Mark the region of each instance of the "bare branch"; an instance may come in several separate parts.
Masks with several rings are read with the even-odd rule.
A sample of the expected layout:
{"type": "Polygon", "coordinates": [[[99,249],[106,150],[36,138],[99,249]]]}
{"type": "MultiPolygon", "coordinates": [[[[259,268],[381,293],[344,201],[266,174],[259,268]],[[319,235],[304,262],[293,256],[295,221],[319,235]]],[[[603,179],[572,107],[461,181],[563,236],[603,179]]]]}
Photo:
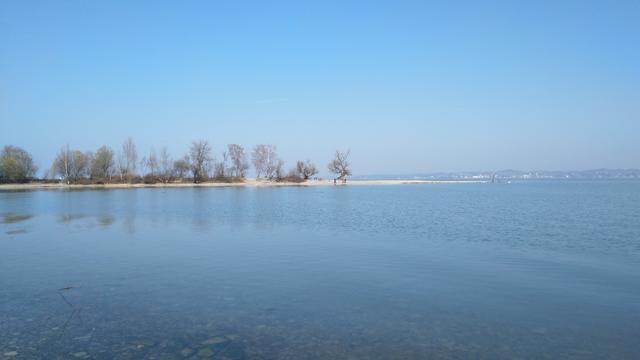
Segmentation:
{"type": "Polygon", "coordinates": [[[256,172],[256,176],[259,178],[264,175],[264,177],[270,180],[274,180],[282,177],[283,169],[282,171],[283,164],[282,160],[277,156],[276,150],[276,146],[261,144],[256,146],[255,145],[252,155],[252,159],[256,172]]]}
{"type": "Polygon", "coordinates": [[[192,175],[195,183],[201,182],[207,180],[209,171],[213,160],[211,153],[211,148],[209,144],[206,140],[193,141],[190,150],[190,159],[192,175]]]}
{"type": "Polygon", "coordinates": [[[346,177],[352,175],[349,159],[350,153],[350,149],[345,152],[338,151],[336,151],[334,159],[328,164],[328,168],[330,172],[337,175],[338,180],[346,181],[346,177]]]}

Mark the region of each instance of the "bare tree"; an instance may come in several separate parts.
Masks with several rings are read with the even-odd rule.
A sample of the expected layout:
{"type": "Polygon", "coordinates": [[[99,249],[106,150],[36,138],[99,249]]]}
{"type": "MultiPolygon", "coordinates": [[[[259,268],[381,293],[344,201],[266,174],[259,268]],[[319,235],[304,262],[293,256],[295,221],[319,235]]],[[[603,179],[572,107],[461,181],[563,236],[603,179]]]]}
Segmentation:
{"type": "Polygon", "coordinates": [[[298,174],[302,179],[307,180],[318,173],[318,171],[315,165],[308,160],[306,162],[300,161],[297,162],[296,166],[296,170],[298,174]]]}
{"type": "Polygon", "coordinates": [[[71,155],[72,163],[70,176],[74,182],[80,179],[89,177],[90,173],[90,167],[92,160],[93,156],[90,152],[84,153],[79,150],[72,150],[71,155]]]}
{"type": "Polygon", "coordinates": [[[67,144],[66,146],[61,149],[56,158],[52,167],[53,173],[62,177],[67,184],[77,181],[82,178],[88,177],[90,173],[90,167],[92,160],[92,155],[89,153],[83,153],[79,150],[71,150],[67,144]]]}
{"type": "Polygon", "coordinates": [[[155,177],[159,175],[159,170],[160,166],[158,157],[156,153],[155,149],[151,149],[151,150],[148,156],[142,158],[141,163],[140,161],[141,168],[143,175],[148,175],[152,177],[155,177]],[[145,170],[146,169],[150,170],[148,174],[144,174],[145,170]]]}
{"type": "Polygon", "coordinates": [[[308,180],[312,176],[318,173],[316,166],[308,160],[306,162],[302,161],[297,161],[296,166],[289,171],[287,175],[283,177],[281,174],[281,170],[278,171],[277,179],[292,182],[303,182],[308,180]]]}
{"type": "Polygon", "coordinates": [[[122,158],[118,160],[120,160],[119,166],[121,170],[122,176],[129,179],[136,175],[137,152],[135,144],[132,138],[128,137],[125,141],[122,146],[122,158]]]}
{"type": "Polygon", "coordinates": [[[190,169],[189,157],[190,156],[186,155],[181,159],[176,160],[173,164],[173,175],[182,180],[188,173],[190,169]]]}
{"type": "Polygon", "coordinates": [[[277,159],[272,165],[268,167],[267,178],[270,180],[275,180],[279,181],[283,179],[285,175],[284,172],[284,161],[281,159],[277,158],[277,159]]]}
{"type": "Polygon", "coordinates": [[[289,182],[300,183],[305,181],[298,171],[297,168],[292,168],[287,175],[280,179],[289,182]]]}
{"type": "Polygon", "coordinates": [[[214,178],[219,179],[217,180],[222,180],[226,179],[230,171],[231,170],[227,171],[229,169],[228,162],[229,156],[227,152],[223,152],[222,155],[222,160],[219,162],[215,163],[214,174],[214,178]]]}
{"type": "Polygon", "coordinates": [[[90,179],[105,179],[110,181],[115,171],[114,158],[113,150],[111,150],[108,146],[104,145],[97,150],[93,158],[91,163],[90,174],[90,179]]]}
{"type": "Polygon", "coordinates": [[[193,141],[190,150],[190,156],[191,170],[193,175],[193,179],[195,183],[197,183],[207,179],[209,170],[211,166],[213,159],[211,155],[211,148],[209,144],[206,140],[193,141]]]}
{"type": "Polygon", "coordinates": [[[68,185],[70,182],[72,162],[72,157],[70,148],[68,144],[60,150],[54,161],[52,168],[52,173],[61,177],[68,185]]]}
{"type": "Polygon", "coordinates": [[[145,177],[147,174],[147,167],[148,169],[147,162],[147,157],[145,156],[143,156],[139,163],[138,170],[139,174],[143,177],[145,177]]]}
{"type": "Polygon", "coordinates": [[[261,144],[262,145],[256,145],[253,150],[252,155],[252,160],[256,173],[256,178],[261,178],[264,172],[267,154],[269,145],[265,145],[261,144]]]}
{"type": "Polygon", "coordinates": [[[241,145],[235,144],[228,144],[228,153],[232,164],[231,171],[231,175],[239,178],[243,178],[246,176],[246,172],[249,167],[244,149],[241,145]]]}
{"type": "Polygon", "coordinates": [[[276,151],[276,146],[261,144],[256,146],[255,145],[252,155],[252,159],[256,172],[256,176],[259,178],[263,176],[270,180],[277,179],[278,175],[282,175],[282,170],[283,162],[278,157],[276,151]]]}
{"type": "Polygon", "coordinates": [[[173,176],[173,160],[167,148],[163,147],[160,152],[159,167],[160,165],[160,175],[163,182],[168,182],[172,180],[173,176]]]}
{"type": "Polygon", "coordinates": [[[334,159],[328,164],[328,168],[330,172],[337,175],[337,180],[341,180],[346,183],[346,177],[352,174],[351,170],[351,166],[349,161],[350,149],[345,152],[336,151],[334,159]]]}
{"type": "Polygon", "coordinates": [[[120,181],[124,181],[127,176],[127,172],[126,163],[123,152],[119,152],[117,157],[116,160],[116,171],[120,179],[120,181]]]}

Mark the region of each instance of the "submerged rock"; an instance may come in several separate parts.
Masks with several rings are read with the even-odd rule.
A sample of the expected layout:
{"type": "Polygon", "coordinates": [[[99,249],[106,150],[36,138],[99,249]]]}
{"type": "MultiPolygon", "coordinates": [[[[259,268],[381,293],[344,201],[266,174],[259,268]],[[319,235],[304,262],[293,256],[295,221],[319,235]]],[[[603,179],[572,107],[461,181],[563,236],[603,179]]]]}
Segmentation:
{"type": "Polygon", "coordinates": [[[229,341],[228,339],[224,337],[217,336],[215,337],[202,342],[201,344],[204,345],[215,345],[227,342],[229,341]]]}
{"type": "Polygon", "coordinates": [[[199,351],[197,355],[200,357],[207,358],[213,357],[214,353],[211,349],[207,348],[204,348],[199,351]]]}
{"type": "Polygon", "coordinates": [[[183,357],[187,357],[191,355],[193,352],[193,350],[189,348],[184,348],[184,349],[180,351],[180,353],[183,357]]]}
{"type": "Polygon", "coordinates": [[[132,343],[138,348],[150,347],[155,345],[155,342],[147,340],[138,340],[132,343]]]}

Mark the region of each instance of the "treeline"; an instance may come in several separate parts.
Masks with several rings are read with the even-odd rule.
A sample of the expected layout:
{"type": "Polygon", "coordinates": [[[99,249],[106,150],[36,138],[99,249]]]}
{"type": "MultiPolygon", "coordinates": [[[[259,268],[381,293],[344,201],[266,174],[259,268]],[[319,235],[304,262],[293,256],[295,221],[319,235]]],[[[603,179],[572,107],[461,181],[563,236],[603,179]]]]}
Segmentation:
{"type": "MultiPolygon", "coordinates": [[[[175,160],[165,146],[158,152],[152,149],[148,154],[139,155],[133,140],[130,138],[125,141],[117,152],[105,145],[100,147],[93,152],[85,152],[65,146],[60,149],[50,168],[40,180],[36,178],[37,167],[29,153],[21,148],[9,145],[4,147],[0,153],[0,183],[24,183],[36,180],[43,181],[61,181],[67,184],[147,183],[145,184],[183,182],[243,182],[252,163],[257,179],[265,179],[270,181],[303,182],[309,180],[319,173],[316,165],[309,161],[297,161],[295,166],[288,171],[284,171],[284,161],[277,155],[276,146],[263,144],[256,145],[249,154],[240,144],[229,144],[219,158],[215,157],[211,145],[205,140],[193,141],[187,154],[175,160]]],[[[335,180],[346,181],[346,177],[351,175],[349,152],[336,151],[335,156],[328,165],[328,170],[336,175],[335,180]]]]}

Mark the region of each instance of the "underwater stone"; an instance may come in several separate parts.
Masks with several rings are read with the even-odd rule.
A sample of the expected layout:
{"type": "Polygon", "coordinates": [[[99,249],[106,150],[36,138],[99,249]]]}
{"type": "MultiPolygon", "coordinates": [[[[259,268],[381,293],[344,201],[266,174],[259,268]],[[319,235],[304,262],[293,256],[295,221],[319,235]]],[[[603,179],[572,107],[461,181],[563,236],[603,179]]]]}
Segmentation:
{"type": "Polygon", "coordinates": [[[229,340],[223,337],[218,336],[213,338],[212,338],[202,342],[203,345],[214,345],[224,343],[228,341],[229,340]]]}
{"type": "Polygon", "coordinates": [[[187,357],[193,353],[193,350],[189,348],[184,348],[180,353],[183,357],[187,357]]]}
{"type": "Polygon", "coordinates": [[[213,356],[214,354],[214,353],[211,349],[207,348],[204,348],[199,351],[197,355],[200,357],[203,357],[208,358],[213,356]]]}

